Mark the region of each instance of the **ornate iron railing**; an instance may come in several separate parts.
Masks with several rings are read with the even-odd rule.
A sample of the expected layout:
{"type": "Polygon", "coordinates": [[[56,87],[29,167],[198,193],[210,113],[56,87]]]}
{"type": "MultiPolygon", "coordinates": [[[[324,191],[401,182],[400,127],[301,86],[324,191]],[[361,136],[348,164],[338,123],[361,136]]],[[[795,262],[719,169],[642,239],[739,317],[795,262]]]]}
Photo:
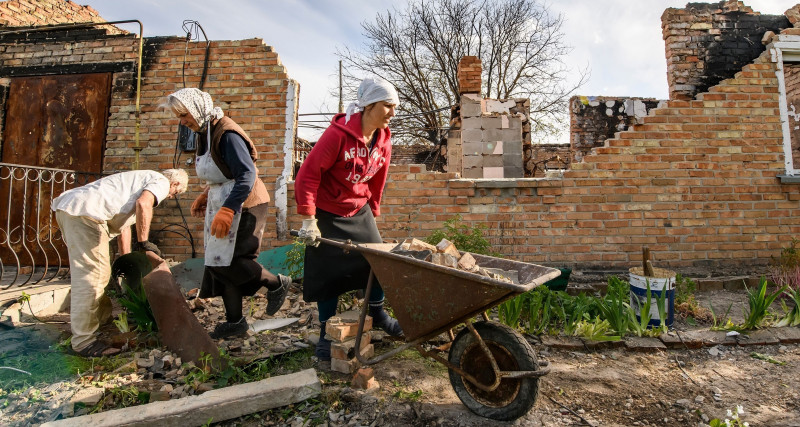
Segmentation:
{"type": "Polygon", "coordinates": [[[65,277],[70,269],[67,251],[51,208],[52,200],[68,189],[83,185],[99,178],[102,174],[59,169],[0,163],[0,290],[51,281],[65,277]]]}

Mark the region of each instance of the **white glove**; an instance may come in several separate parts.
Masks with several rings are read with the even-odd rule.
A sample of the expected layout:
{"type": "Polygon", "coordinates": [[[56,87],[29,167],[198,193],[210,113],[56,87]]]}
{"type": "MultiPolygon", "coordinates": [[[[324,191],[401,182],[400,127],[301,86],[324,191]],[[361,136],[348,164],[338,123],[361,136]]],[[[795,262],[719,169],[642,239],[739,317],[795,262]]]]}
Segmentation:
{"type": "Polygon", "coordinates": [[[317,225],[317,219],[313,218],[311,219],[304,219],[302,227],[298,234],[301,241],[307,245],[313,246],[315,247],[319,246],[319,241],[315,240],[322,236],[317,225]]]}

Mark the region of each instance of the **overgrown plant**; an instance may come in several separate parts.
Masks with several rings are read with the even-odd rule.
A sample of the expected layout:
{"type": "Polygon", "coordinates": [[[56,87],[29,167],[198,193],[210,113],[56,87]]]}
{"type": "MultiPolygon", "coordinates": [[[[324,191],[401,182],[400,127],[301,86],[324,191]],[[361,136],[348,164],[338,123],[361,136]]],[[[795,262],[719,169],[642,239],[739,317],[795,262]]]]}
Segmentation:
{"type": "Polygon", "coordinates": [[[730,311],[732,307],[730,303],[724,315],[718,318],[712,304],[710,307],[710,311],[712,319],[712,323],[711,330],[740,330],[741,328],[732,322],[731,318],[729,316],[730,311]]]}
{"type": "Polygon", "coordinates": [[[499,305],[498,308],[499,318],[501,322],[513,328],[517,328],[519,326],[520,316],[526,299],[524,294],[506,301],[499,305]]]}
{"type": "Polygon", "coordinates": [[[121,333],[125,333],[130,332],[130,328],[127,316],[127,312],[123,311],[118,314],[118,318],[114,320],[113,323],[121,333]]]}
{"type": "Polygon", "coordinates": [[[289,276],[295,279],[299,279],[303,277],[304,271],[305,244],[298,239],[295,239],[292,247],[286,254],[285,265],[288,271],[289,276]]]}
{"type": "Polygon", "coordinates": [[[800,244],[800,240],[796,239],[792,239],[792,241],[788,247],[782,248],[779,258],[773,260],[773,267],[770,276],[772,282],[779,286],[786,286],[791,289],[800,290],[800,249],[797,244],[800,244]]]}
{"type": "Polygon", "coordinates": [[[628,332],[629,318],[629,284],[615,276],[609,277],[607,292],[606,296],[598,302],[600,302],[599,307],[603,318],[608,321],[612,329],[616,335],[624,336],[628,332]]]}
{"type": "Polygon", "coordinates": [[[786,286],[780,288],[773,293],[767,294],[767,281],[765,277],[762,277],[758,288],[755,292],[747,288],[749,311],[745,313],[745,320],[742,326],[744,330],[750,330],[760,328],[769,314],[769,308],[776,298],[782,294],[786,290],[786,286]]]}
{"type": "Polygon", "coordinates": [[[621,335],[614,335],[610,323],[606,320],[601,320],[598,316],[592,320],[583,320],[577,323],[575,329],[575,334],[573,335],[579,336],[596,341],[617,341],[621,340],[621,335]]]}
{"type": "Polygon", "coordinates": [[[445,221],[443,228],[433,231],[431,235],[425,239],[426,243],[437,245],[442,239],[446,239],[453,243],[460,251],[464,251],[486,255],[498,255],[491,251],[491,244],[483,235],[486,226],[482,224],[471,226],[461,223],[462,219],[461,214],[445,221]]]}
{"type": "Polygon", "coordinates": [[[119,303],[126,309],[130,316],[130,318],[137,326],[137,331],[147,333],[154,332],[158,330],[154,315],[148,300],[143,286],[140,286],[135,289],[128,285],[127,281],[123,281],[122,285],[125,295],[118,298],[119,303]]]}
{"type": "Polygon", "coordinates": [[[800,290],[789,288],[784,293],[793,304],[793,306],[790,310],[782,299],[781,304],[785,314],[775,325],[776,327],[795,326],[800,326],[800,290]]]}
{"type": "Polygon", "coordinates": [[[646,334],[651,318],[651,314],[650,310],[652,301],[651,299],[652,295],[649,279],[646,282],[646,287],[645,300],[643,305],[639,306],[639,318],[637,322],[635,311],[632,307],[629,306],[627,311],[629,315],[628,317],[629,321],[629,329],[640,337],[646,334]]]}

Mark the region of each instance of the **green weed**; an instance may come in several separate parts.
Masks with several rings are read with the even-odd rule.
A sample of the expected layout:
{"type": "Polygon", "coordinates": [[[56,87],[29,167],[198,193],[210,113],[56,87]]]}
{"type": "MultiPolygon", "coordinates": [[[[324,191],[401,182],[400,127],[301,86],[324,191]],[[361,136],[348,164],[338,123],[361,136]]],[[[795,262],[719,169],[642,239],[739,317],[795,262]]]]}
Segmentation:
{"type": "Polygon", "coordinates": [[[433,231],[431,235],[425,239],[426,242],[435,245],[439,243],[442,239],[446,239],[453,243],[460,251],[465,251],[480,254],[496,256],[497,254],[491,251],[491,243],[482,235],[487,227],[482,224],[471,226],[461,223],[462,218],[460,214],[444,222],[443,228],[433,231]]]}
{"type": "Polygon", "coordinates": [[[299,279],[303,277],[304,273],[304,265],[305,247],[307,246],[298,239],[294,239],[292,248],[287,252],[286,256],[285,265],[288,271],[289,276],[295,279],[299,279]]]}
{"type": "Polygon", "coordinates": [[[744,330],[750,330],[760,328],[763,324],[769,313],[769,308],[776,298],[782,294],[788,288],[785,286],[771,294],[767,294],[767,281],[765,277],[762,277],[758,289],[754,292],[747,288],[749,311],[745,313],[745,320],[742,326],[744,330]]]}
{"type": "Polygon", "coordinates": [[[393,395],[393,396],[402,400],[410,401],[415,402],[419,401],[423,394],[423,390],[417,390],[410,392],[403,390],[397,390],[393,395]]]}
{"type": "Polygon", "coordinates": [[[122,285],[125,295],[119,297],[118,301],[127,311],[131,315],[130,319],[136,324],[138,332],[148,333],[157,331],[157,326],[153,312],[145,293],[144,287],[140,286],[135,289],[128,285],[127,281],[123,281],[122,285]]]}
{"type": "Polygon", "coordinates": [[[800,326],[800,289],[790,289],[785,290],[784,295],[793,302],[793,306],[790,310],[783,300],[780,301],[785,314],[775,325],[776,327],[795,326],[800,326]]]}

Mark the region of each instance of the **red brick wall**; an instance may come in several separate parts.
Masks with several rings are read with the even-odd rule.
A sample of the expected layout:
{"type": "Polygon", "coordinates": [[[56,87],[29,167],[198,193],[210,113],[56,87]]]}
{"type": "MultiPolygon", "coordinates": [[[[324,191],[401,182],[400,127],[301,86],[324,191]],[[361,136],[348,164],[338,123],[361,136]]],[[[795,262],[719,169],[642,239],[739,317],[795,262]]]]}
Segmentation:
{"type": "Polygon", "coordinates": [[[577,163],[559,179],[482,181],[453,179],[454,175],[430,173],[418,166],[393,166],[379,222],[384,238],[425,237],[457,213],[470,225],[486,224],[495,251],[528,262],[559,265],[633,266],[640,262],[642,245],[649,246],[658,266],[700,266],[734,264],[765,264],[800,233],[800,186],[781,184],[776,176],[784,173],[777,81],[773,63],[756,62],[693,101],[672,100],[632,127],[577,163]]]}
{"type": "Polygon", "coordinates": [[[82,6],[72,1],[56,0],[9,0],[0,3],[0,26],[33,26],[81,22],[104,22],[104,20],[95,9],[89,6],[82,6]]]}

